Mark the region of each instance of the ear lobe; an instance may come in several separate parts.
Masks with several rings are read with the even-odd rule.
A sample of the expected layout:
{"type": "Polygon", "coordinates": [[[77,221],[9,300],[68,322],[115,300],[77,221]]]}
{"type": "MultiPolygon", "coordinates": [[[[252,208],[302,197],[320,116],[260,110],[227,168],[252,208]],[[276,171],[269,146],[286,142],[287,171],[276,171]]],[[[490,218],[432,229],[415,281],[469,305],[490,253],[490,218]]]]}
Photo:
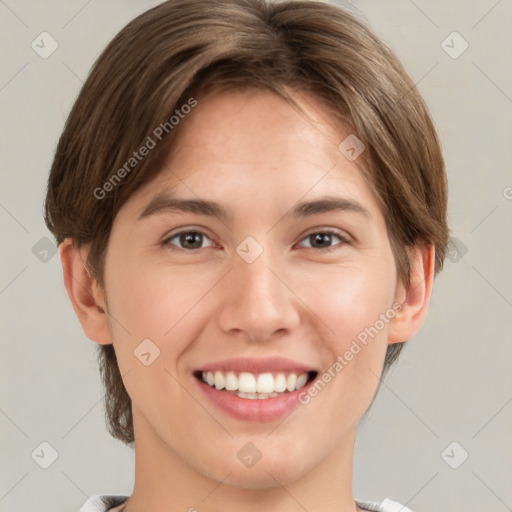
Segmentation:
{"type": "Polygon", "coordinates": [[[391,344],[404,342],[412,338],[420,329],[426,316],[431,296],[434,277],[435,257],[435,247],[431,245],[418,245],[408,251],[411,268],[411,275],[410,284],[406,287],[401,282],[397,287],[395,301],[402,304],[402,308],[390,322],[388,332],[388,343],[391,344]]]}
{"type": "Polygon", "coordinates": [[[67,238],[59,245],[59,253],[63,269],[63,276],[65,287],[75,312],[87,337],[98,344],[111,344],[112,340],[108,320],[106,303],[102,291],[90,274],[84,263],[87,259],[87,251],[76,247],[72,239],[67,238]]]}

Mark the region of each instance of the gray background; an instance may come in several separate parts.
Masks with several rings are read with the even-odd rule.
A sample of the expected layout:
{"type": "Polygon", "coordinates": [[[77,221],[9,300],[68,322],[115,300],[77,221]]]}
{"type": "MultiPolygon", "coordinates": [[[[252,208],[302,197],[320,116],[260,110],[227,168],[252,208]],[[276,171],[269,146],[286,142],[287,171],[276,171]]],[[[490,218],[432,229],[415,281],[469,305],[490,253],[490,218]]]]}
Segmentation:
{"type": "MultiPolygon", "coordinates": [[[[378,500],[388,497],[408,505],[415,512],[512,511],[512,376],[511,367],[512,275],[510,268],[512,249],[512,69],[512,0],[458,1],[362,0],[353,6],[396,51],[431,109],[444,148],[450,187],[449,222],[455,241],[442,273],[436,278],[429,314],[421,332],[408,344],[396,368],[391,371],[360,430],[356,446],[354,486],[356,498],[378,500]],[[454,30],[470,45],[465,52],[453,58],[463,47],[454,30]]],[[[0,0],[0,84],[2,180],[0,195],[0,224],[3,246],[0,274],[0,332],[2,347],[0,417],[2,463],[0,467],[0,511],[76,511],[90,495],[104,493],[132,493],[134,456],[131,450],[108,436],[103,419],[102,391],[95,360],[94,344],[84,336],[64,289],[60,261],[45,237],[52,239],[42,220],[42,207],[49,167],[65,118],[95,58],[112,37],[133,17],[159,2],[146,0],[38,1],[0,0]],[[30,46],[43,30],[49,32],[59,45],[54,54],[43,60],[30,46]],[[36,457],[45,441],[58,452],[58,458],[46,470],[39,466],[45,457],[36,457]]]]}

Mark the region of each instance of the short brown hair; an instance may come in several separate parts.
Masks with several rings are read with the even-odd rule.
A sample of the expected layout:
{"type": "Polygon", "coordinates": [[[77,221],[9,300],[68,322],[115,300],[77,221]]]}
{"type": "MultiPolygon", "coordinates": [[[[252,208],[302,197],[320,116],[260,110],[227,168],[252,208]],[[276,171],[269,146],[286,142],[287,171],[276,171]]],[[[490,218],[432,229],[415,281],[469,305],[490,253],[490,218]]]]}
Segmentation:
{"type": "MultiPolygon", "coordinates": [[[[446,219],[447,201],[447,182],[442,152],[427,106],[392,50],[357,16],[331,4],[310,0],[169,0],[141,14],[120,31],[97,59],[69,115],[57,147],[49,178],[45,208],[45,222],[59,244],[68,236],[79,246],[90,244],[88,267],[92,275],[103,288],[104,260],[110,233],[117,212],[134,192],[160,173],[176,132],[172,130],[131,172],[113,186],[101,188],[144,142],[157,126],[167,122],[176,110],[204,91],[255,89],[271,90],[293,104],[287,89],[312,93],[366,145],[362,158],[367,167],[367,176],[384,215],[400,281],[409,284],[410,271],[406,248],[422,242],[436,246],[435,275],[442,269],[449,235],[446,219]],[[100,200],[94,190],[103,190],[100,200]]],[[[120,374],[113,345],[98,345],[98,357],[105,390],[105,403],[109,432],[127,444],[134,442],[131,403],[120,374]]],[[[383,372],[398,358],[403,343],[388,346],[383,372]]]]}

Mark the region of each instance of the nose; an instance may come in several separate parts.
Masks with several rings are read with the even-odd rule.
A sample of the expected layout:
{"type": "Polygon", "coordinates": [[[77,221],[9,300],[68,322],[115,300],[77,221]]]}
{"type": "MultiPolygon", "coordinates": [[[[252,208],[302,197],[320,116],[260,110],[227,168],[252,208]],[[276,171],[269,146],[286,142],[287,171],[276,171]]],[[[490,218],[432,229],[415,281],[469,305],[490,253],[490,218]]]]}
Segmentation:
{"type": "Polygon", "coordinates": [[[283,270],[284,266],[277,256],[271,255],[269,251],[265,250],[250,264],[237,254],[234,255],[232,269],[223,281],[220,313],[218,318],[220,327],[224,332],[246,338],[254,342],[262,342],[282,335],[293,330],[300,322],[300,306],[301,302],[293,290],[293,283],[289,283],[292,274],[283,270]]]}

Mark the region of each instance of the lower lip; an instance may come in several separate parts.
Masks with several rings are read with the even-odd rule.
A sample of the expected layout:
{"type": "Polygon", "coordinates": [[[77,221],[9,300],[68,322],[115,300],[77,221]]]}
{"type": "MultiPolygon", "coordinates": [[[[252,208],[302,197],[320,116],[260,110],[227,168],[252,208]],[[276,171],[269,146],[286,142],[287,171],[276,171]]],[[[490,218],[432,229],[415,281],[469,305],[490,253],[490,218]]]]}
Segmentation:
{"type": "Polygon", "coordinates": [[[219,390],[213,387],[193,376],[194,380],[208,399],[222,411],[232,417],[239,420],[259,422],[266,422],[276,420],[291,413],[297,407],[302,404],[298,398],[301,393],[307,392],[308,388],[314,383],[315,379],[310,382],[300,389],[292,392],[288,392],[276,397],[264,399],[245,399],[225,391],[219,390]]]}

